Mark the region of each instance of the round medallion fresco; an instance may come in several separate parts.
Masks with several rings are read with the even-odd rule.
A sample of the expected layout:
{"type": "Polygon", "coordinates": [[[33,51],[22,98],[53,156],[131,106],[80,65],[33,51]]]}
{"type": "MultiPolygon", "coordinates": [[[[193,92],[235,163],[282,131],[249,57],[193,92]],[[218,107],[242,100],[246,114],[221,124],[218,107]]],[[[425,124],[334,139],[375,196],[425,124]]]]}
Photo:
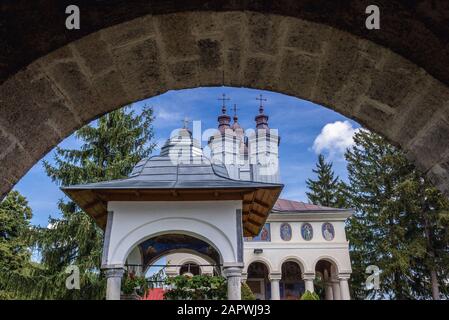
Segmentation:
{"type": "Polygon", "coordinates": [[[333,225],[331,223],[325,222],[327,223],[323,223],[322,228],[322,234],[325,240],[330,241],[334,239],[334,236],[335,234],[333,225]]]}
{"type": "Polygon", "coordinates": [[[313,237],[313,229],[311,224],[309,223],[303,223],[301,227],[301,234],[303,239],[307,241],[310,241],[313,237]]]}
{"type": "Polygon", "coordinates": [[[282,240],[286,241],[290,241],[292,236],[292,230],[290,224],[287,223],[283,223],[280,228],[280,235],[282,240]]]}

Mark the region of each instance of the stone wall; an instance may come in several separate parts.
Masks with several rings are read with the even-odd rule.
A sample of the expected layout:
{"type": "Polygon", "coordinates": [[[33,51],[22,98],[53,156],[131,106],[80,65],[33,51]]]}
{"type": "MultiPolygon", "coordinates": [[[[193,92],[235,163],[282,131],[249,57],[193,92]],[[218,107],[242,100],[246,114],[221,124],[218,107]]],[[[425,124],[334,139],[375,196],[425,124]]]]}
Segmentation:
{"type": "Polygon", "coordinates": [[[216,12],[204,11],[140,17],[87,35],[36,60],[7,79],[0,87],[0,195],[4,195],[32,166],[63,139],[85,124],[101,115],[132,102],[158,95],[168,90],[222,85],[270,90],[309,100],[330,108],[383,135],[393,143],[402,147],[419,168],[425,171],[441,190],[449,193],[449,90],[442,77],[438,80],[421,67],[388,49],[365,39],[329,26],[289,16],[251,12],[216,12]]]}

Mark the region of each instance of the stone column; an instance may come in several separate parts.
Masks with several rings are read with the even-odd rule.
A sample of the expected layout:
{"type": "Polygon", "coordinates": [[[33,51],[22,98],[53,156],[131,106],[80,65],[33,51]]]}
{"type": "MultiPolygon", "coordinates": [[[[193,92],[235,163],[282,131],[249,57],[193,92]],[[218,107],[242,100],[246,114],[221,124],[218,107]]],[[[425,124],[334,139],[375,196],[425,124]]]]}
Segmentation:
{"type": "Polygon", "coordinates": [[[107,300],[120,300],[121,290],[121,283],[123,275],[125,270],[122,268],[109,268],[104,270],[105,275],[107,280],[106,299],[107,300]]]}
{"type": "Polygon", "coordinates": [[[326,281],[325,284],[325,300],[334,300],[333,296],[333,292],[332,283],[330,281],[326,281]]]}
{"type": "Polygon", "coordinates": [[[269,273],[269,278],[271,286],[271,300],[280,300],[280,282],[282,275],[279,273],[271,273],[270,275],[269,273]]]}
{"type": "Polygon", "coordinates": [[[241,300],[241,287],[242,275],[243,263],[237,263],[233,264],[223,264],[223,271],[224,275],[227,279],[227,286],[228,300],[241,300]]]}
{"type": "Polygon", "coordinates": [[[325,269],[323,275],[324,279],[325,291],[325,300],[333,300],[332,284],[331,281],[328,270],[325,269]]]}
{"type": "Polygon", "coordinates": [[[345,274],[341,274],[338,276],[340,288],[340,292],[341,300],[350,300],[350,294],[349,287],[348,283],[349,275],[345,274]]]}
{"type": "Polygon", "coordinates": [[[315,274],[311,273],[313,274],[303,274],[303,279],[305,283],[305,291],[314,292],[314,284],[313,282],[315,278],[315,274]]]}
{"type": "Polygon", "coordinates": [[[337,279],[333,279],[331,280],[332,290],[333,300],[341,300],[340,292],[340,288],[339,281],[337,279]]]}

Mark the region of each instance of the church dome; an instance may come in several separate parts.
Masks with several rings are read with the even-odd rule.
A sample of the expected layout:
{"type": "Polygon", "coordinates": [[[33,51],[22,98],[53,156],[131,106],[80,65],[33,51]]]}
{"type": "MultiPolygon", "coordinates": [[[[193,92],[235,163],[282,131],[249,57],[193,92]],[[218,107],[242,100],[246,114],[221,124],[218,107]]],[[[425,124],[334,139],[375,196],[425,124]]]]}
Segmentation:
{"type": "Polygon", "coordinates": [[[165,142],[161,149],[160,156],[172,156],[174,155],[191,157],[189,156],[202,156],[203,153],[200,142],[194,139],[190,130],[186,128],[182,128],[177,130],[176,130],[174,134],[165,142]]]}

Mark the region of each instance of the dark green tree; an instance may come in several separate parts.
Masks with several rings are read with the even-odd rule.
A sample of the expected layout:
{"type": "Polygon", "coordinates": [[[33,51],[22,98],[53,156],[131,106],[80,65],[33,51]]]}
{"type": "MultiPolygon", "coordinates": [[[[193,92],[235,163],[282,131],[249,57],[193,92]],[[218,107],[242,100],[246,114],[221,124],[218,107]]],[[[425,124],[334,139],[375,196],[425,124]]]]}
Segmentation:
{"type": "Polygon", "coordinates": [[[31,251],[29,247],[30,228],[30,220],[32,217],[32,211],[26,199],[19,192],[14,190],[9,193],[0,203],[0,299],[10,299],[15,298],[15,294],[11,288],[9,279],[24,274],[30,265],[31,251]]]}
{"type": "MultiPolygon", "coordinates": [[[[447,278],[447,243],[447,200],[427,182],[424,176],[409,162],[401,151],[391,145],[378,135],[362,129],[354,137],[355,144],[345,155],[348,162],[348,173],[350,184],[351,203],[355,208],[357,213],[349,220],[348,231],[353,271],[351,285],[353,298],[386,298],[401,299],[428,298],[432,297],[432,290],[440,283],[443,292],[447,292],[447,285],[442,280],[447,278]],[[367,276],[364,271],[368,265],[377,265],[381,270],[379,290],[366,290],[365,283],[367,276]]],[[[434,298],[441,295],[434,292],[434,298]]]]}
{"type": "Polygon", "coordinates": [[[346,199],[347,195],[347,187],[345,183],[338,178],[335,174],[332,167],[333,166],[332,162],[326,162],[323,155],[321,153],[318,157],[318,161],[316,165],[316,169],[313,169],[313,173],[317,175],[317,180],[307,179],[306,184],[309,190],[306,194],[310,202],[317,205],[340,208],[346,207],[348,203],[346,199]]]}
{"type": "MultiPolygon", "coordinates": [[[[94,220],[80,209],[74,202],[64,199],[59,202],[61,217],[50,219],[48,228],[40,228],[36,230],[35,243],[41,257],[41,267],[30,277],[30,281],[35,281],[34,289],[30,294],[30,298],[59,299],[100,299],[104,297],[105,282],[100,270],[101,257],[103,238],[103,231],[95,224],[94,220]],[[65,286],[66,272],[66,266],[75,265],[80,269],[80,290],[67,290],[65,286]]],[[[44,161],[44,167],[49,177],[59,185],[69,185],[95,182],[126,177],[138,161],[150,154],[154,148],[152,127],[153,113],[151,108],[144,108],[141,114],[137,114],[124,108],[105,115],[93,123],[78,130],[74,135],[83,143],[79,149],[64,149],[57,147],[55,153],[54,163],[44,161]]]]}

